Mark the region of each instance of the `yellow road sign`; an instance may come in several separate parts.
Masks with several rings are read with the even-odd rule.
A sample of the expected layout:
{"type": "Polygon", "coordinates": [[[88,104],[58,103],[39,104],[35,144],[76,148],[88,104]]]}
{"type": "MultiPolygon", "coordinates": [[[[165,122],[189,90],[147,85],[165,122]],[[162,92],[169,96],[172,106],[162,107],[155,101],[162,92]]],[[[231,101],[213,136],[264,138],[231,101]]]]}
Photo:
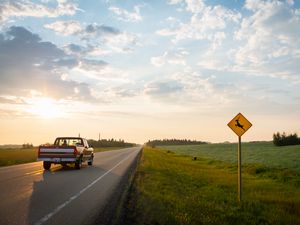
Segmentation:
{"type": "Polygon", "coordinates": [[[239,112],[228,124],[228,126],[240,137],[253,125],[240,113],[239,112]]]}

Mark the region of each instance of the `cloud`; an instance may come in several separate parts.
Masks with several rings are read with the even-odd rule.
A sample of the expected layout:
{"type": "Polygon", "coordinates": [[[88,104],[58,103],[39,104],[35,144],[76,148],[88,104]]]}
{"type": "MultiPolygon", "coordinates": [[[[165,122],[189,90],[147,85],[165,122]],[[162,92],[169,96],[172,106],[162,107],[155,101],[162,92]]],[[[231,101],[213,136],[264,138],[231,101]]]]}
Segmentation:
{"type": "Polygon", "coordinates": [[[205,1],[203,0],[185,0],[187,5],[186,10],[191,12],[194,13],[199,13],[206,9],[205,1]]]}
{"type": "Polygon", "coordinates": [[[166,28],[156,31],[156,34],[163,36],[170,36],[175,37],[171,40],[176,43],[182,40],[189,40],[187,39],[196,40],[206,40],[213,41],[215,36],[215,32],[224,32],[229,24],[237,24],[241,18],[241,14],[240,13],[226,8],[220,5],[212,6],[207,6],[201,1],[196,0],[190,1],[186,0],[187,6],[186,10],[192,13],[189,23],[185,23],[179,22],[176,28],[166,28]]]}
{"type": "Polygon", "coordinates": [[[235,34],[235,38],[239,46],[235,52],[235,70],[246,72],[250,74],[274,76],[291,79],[297,82],[300,82],[298,61],[300,60],[300,28],[300,16],[297,12],[297,10],[292,8],[290,3],[281,1],[261,1],[247,0],[245,3],[245,8],[251,11],[250,16],[243,18],[240,29],[235,34]]]}
{"type": "Polygon", "coordinates": [[[170,52],[166,51],[162,56],[152,57],[151,60],[151,64],[157,67],[160,67],[166,64],[177,65],[186,65],[186,63],[185,56],[189,54],[188,52],[183,50],[179,50],[179,51],[170,52]]]}
{"type": "Polygon", "coordinates": [[[93,35],[93,36],[97,35],[104,36],[110,36],[119,35],[121,32],[117,29],[113,27],[104,25],[99,25],[96,23],[92,24],[90,24],[85,27],[85,30],[86,34],[93,35]]]}
{"type": "Polygon", "coordinates": [[[165,81],[156,81],[148,83],[145,87],[144,92],[147,95],[160,98],[160,97],[164,98],[166,97],[170,97],[174,94],[180,92],[182,89],[182,85],[174,80],[167,80],[165,81]]]}
{"type": "Polygon", "coordinates": [[[127,53],[133,51],[133,47],[139,44],[137,36],[129,33],[121,31],[114,27],[104,25],[100,25],[96,23],[84,25],[81,24],[77,21],[57,21],[53,23],[44,25],[46,26],[43,27],[54,30],[57,34],[64,35],[73,35],[79,37],[82,41],[86,41],[88,46],[87,51],[93,52],[94,55],[98,55],[107,54],[114,52],[121,53],[127,53]],[[101,44],[102,48],[97,47],[101,44]]]}
{"type": "Polygon", "coordinates": [[[109,49],[104,47],[105,46],[100,46],[88,44],[87,46],[84,46],[71,43],[63,47],[65,52],[70,55],[75,55],[78,57],[91,57],[107,55],[112,53],[112,50],[109,49]]]}
{"type": "Polygon", "coordinates": [[[44,27],[50,29],[54,30],[57,34],[60,34],[65,36],[78,34],[83,30],[80,23],[77,21],[56,21],[56,22],[49,24],[45,24],[44,27]]]}
{"type": "Polygon", "coordinates": [[[10,18],[19,17],[57,17],[65,15],[73,15],[80,10],[76,4],[67,0],[57,0],[56,7],[48,7],[47,4],[38,3],[34,3],[30,1],[26,0],[3,0],[0,4],[0,24],[6,21],[10,18]]]}
{"type": "Polygon", "coordinates": [[[7,96],[0,96],[0,104],[25,104],[25,102],[21,97],[7,96]]]}
{"type": "Polygon", "coordinates": [[[0,96],[6,95],[18,97],[23,96],[30,96],[34,93],[38,93],[38,95],[51,97],[59,99],[89,100],[93,100],[91,94],[89,85],[85,83],[77,82],[73,80],[60,79],[62,74],[78,65],[78,60],[67,54],[51,42],[43,42],[39,36],[22,27],[16,27],[14,26],[9,28],[6,32],[0,35],[0,91],[0,96]]]}
{"type": "Polygon", "coordinates": [[[80,68],[87,71],[97,71],[101,70],[108,65],[108,63],[102,60],[86,59],[82,59],[80,62],[80,68]]]}
{"type": "Polygon", "coordinates": [[[104,25],[98,25],[97,23],[89,24],[85,26],[83,26],[80,22],[72,20],[68,21],[57,21],[53,23],[49,24],[45,24],[44,27],[50,29],[54,30],[57,34],[64,35],[76,35],[81,36],[81,37],[86,39],[90,36],[94,36],[109,37],[121,34],[121,31],[113,27],[108,26],[104,25]]]}
{"type": "Polygon", "coordinates": [[[232,85],[224,86],[218,84],[218,82],[214,76],[205,76],[191,69],[185,69],[185,70],[177,72],[171,75],[166,78],[160,80],[152,81],[144,85],[144,94],[148,96],[157,101],[163,102],[168,104],[181,105],[188,105],[192,107],[190,108],[199,107],[209,110],[213,109],[217,105],[226,107],[231,101],[232,94],[228,91],[232,89],[232,85]]]}
{"type": "MultiPolygon", "coordinates": [[[[288,79],[296,83],[300,83],[300,79],[299,74],[300,70],[297,65],[300,59],[300,10],[295,7],[293,1],[266,0],[262,1],[252,0],[246,0],[244,4],[243,10],[239,12],[220,5],[209,5],[207,1],[195,0],[186,0],[182,1],[173,1],[168,3],[185,5],[185,11],[191,14],[190,18],[188,22],[184,22],[172,20],[172,25],[156,31],[156,34],[161,36],[170,37],[172,42],[178,45],[189,41],[202,40],[196,43],[201,47],[201,52],[198,56],[198,65],[205,69],[216,70],[216,71],[223,70],[242,73],[249,75],[258,75],[276,77],[283,79],[288,79]]],[[[161,65],[165,64],[162,58],[153,58],[153,63],[157,65],[161,65]]]]}
{"type": "Polygon", "coordinates": [[[168,0],[168,2],[167,0],[168,4],[173,5],[175,5],[183,2],[185,0],[168,0]]]}
{"type": "Polygon", "coordinates": [[[120,20],[127,22],[139,22],[143,20],[143,19],[140,13],[140,8],[143,6],[136,5],[138,6],[134,6],[134,12],[128,12],[127,10],[116,7],[113,6],[109,7],[110,12],[111,11],[119,17],[116,17],[120,20]]]}

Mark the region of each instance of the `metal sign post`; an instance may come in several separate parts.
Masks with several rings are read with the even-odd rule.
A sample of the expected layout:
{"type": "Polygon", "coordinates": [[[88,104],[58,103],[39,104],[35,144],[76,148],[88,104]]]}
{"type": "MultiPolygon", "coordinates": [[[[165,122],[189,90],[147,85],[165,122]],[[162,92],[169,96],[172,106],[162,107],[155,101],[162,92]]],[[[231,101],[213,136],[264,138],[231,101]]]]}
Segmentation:
{"type": "Polygon", "coordinates": [[[242,199],[242,178],[241,169],[242,165],[241,160],[241,136],[253,125],[240,113],[239,112],[228,124],[228,126],[237,134],[238,138],[238,202],[241,203],[242,199]]]}
{"type": "Polygon", "coordinates": [[[239,135],[238,140],[238,200],[239,204],[241,202],[242,190],[242,183],[241,168],[241,138],[239,135]]]}

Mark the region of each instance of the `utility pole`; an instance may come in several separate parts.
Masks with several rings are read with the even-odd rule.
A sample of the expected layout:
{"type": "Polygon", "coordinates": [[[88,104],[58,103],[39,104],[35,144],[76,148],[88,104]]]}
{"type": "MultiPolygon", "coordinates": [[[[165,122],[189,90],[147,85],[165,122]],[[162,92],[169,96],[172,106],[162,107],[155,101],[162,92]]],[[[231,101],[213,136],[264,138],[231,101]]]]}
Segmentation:
{"type": "Polygon", "coordinates": [[[100,141],[101,140],[100,135],[100,131],[99,133],[99,137],[98,141],[100,141]]]}

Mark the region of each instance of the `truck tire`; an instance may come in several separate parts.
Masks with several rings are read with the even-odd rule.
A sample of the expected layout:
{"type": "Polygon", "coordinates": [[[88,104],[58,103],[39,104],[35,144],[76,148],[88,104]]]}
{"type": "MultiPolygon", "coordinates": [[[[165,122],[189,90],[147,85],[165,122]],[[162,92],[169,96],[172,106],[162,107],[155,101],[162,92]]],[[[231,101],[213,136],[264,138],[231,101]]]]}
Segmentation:
{"type": "Polygon", "coordinates": [[[43,163],[43,167],[45,170],[49,170],[51,166],[51,162],[45,161],[43,163]]]}
{"type": "Polygon", "coordinates": [[[79,159],[75,162],[75,168],[79,170],[80,168],[81,170],[82,164],[82,159],[81,158],[79,159]]]}
{"type": "Polygon", "coordinates": [[[93,164],[93,159],[94,157],[93,154],[88,162],[88,165],[92,166],[93,164]]]}

